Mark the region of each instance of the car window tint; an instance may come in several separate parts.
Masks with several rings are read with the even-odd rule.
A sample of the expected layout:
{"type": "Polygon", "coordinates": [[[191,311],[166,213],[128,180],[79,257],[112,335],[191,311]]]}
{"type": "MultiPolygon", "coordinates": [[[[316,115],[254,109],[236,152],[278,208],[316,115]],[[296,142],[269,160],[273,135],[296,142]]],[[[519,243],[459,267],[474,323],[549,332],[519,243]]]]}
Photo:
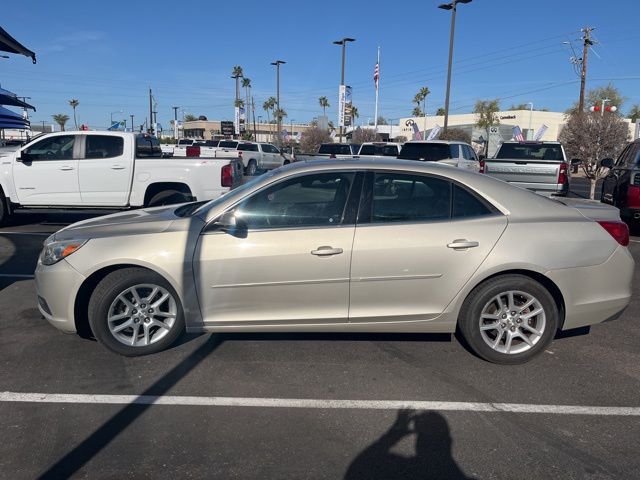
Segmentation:
{"type": "Polygon", "coordinates": [[[452,158],[451,157],[451,151],[448,144],[441,143],[423,143],[419,142],[413,143],[408,142],[404,144],[400,152],[399,159],[419,160],[428,161],[438,161],[452,158]]]}
{"type": "Polygon", "coordinates": [[[319,226],[333,226],[341,223],[346,203],[355,174],[350,172],[334,172],[301,176],[281,182],[257,193],[242,203],[236,210],[236,215],[245,221],[249,229],[266,228],[300,227],[319,226]]]}
{"type": "Polygon", "coordinates": [[[451,158],[454,159],[458,158],[460,157],[460,153],[459,151],[460,145],[458,144],[451,144],[450,146],[451,154],[451,158]]]}
{"type": "Polygon", "coordinates": [[[161,158],[162,154],[161,147],[159,141],[156,137],[152,137],[147,135],[140,135],[136,137],[136,158],[161,158]]]}
{"type": "Polygon", "coordinates": [[[117,136],[95,135],[86,135],[86,145],[84,158],[87,159],[111,158],[123,155],[124,141],[122,137],[117,136]]]}
{"type": "Polygon", "coordinates": [[[424,221],[450,219],[451,183],[443,179],[425,176],[389,173],[376,173],[374,179],[371,221],[374,223],[391,222],[424,221]]]}
{"type": "Polygon", "coordinates": [[[620,154],[618,158],[615,163],[615,166],[620,167],[622,167],[625,163],[630,151],[632,144],[628,144],[623,150],[620,154]]]}
{"type": "Polygon", "coordinates": [[[492,212],[487,205],[466,189],[454,184],[453,189],[453,218],[474,217],[491,214],[492,212]]]}
{"type": "Polygon", "coordinates": [[[46,138],[41,140],[22,151],[27,154],[28,160],[69,160],[73,159],[73,151],[76,137],[72,135],[59,135],[46,138]]]}

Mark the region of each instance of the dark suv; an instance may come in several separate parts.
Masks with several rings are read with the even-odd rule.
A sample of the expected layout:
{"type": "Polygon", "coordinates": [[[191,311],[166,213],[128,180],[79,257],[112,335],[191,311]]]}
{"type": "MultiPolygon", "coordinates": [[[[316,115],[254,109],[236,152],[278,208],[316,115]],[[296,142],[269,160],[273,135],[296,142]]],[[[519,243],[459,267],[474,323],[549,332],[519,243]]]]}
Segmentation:
{"type": "Polygon", "coordinates": [[[615,206],[620,209],[620,213],[621,217],[627,220],[633,220],[638,221],[640,218],[640,139],[627,145],[614,163],[611,159],[606,159],[601,162],[603,166],[611,165],[610,171],[603,181],[602,190],[601,201],[615,206]]]}

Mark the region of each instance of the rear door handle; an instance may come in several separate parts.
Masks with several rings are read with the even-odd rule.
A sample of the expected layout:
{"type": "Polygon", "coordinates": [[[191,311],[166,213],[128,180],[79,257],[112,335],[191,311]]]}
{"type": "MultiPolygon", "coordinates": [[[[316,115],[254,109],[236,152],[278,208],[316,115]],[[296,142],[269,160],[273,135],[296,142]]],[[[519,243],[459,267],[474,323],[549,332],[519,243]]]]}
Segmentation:
{"type": "Polygon", "coordinates": [[[448,248],[459,250],[457,249],[466,249],[470,248],[477,247],[479,246],[479,242],[475,241],[469,241],[465,239],[457,239],[447,245],[448,248]]]}
{"type": "Polygon", "coordinates": [[[64,165],[59,168],[59,169],[65,171],[73,170],[74,168],[72,166],[66,165],[64,165]]]}
{"type": "Polygon", "coordinates": [[[117,164],[115,164],[110,167],[110,168],[114,170],[122,170],[126,168],[127,167],[117,164]]]}
{"type": "Polygon", "coordinates": [[[334,248],[330,246],[321,246],[311,252],[312,255],[321,256],[329,256],[343,253],[343,249],[341,248],[334,248]]]}

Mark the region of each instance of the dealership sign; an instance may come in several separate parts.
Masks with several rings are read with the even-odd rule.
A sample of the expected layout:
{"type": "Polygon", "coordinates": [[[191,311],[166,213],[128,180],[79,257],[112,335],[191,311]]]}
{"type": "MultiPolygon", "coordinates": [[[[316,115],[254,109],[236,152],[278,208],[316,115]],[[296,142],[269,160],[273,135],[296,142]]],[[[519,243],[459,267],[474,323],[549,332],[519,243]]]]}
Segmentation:
{"type": "Polygon", "coordinates": [[[235,129],[234,122],[230,121],[221,121],[221,125],[220,130],[222,135],[227,136],[233,136],[235,131],[235,129]]]}

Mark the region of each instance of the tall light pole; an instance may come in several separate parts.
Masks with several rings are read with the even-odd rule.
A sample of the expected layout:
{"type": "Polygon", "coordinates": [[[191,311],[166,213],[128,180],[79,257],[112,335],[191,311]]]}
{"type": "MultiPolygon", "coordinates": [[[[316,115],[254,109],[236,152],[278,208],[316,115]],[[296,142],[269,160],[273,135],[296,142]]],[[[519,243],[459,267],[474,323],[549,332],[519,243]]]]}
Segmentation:
{"type": "Polygon", "coordinates": [[[443,132],[444,130],[446,132],[448,125],[450,90],[452,65],[454,41],[456,12],[457,10],[457,4],[461,3],[466,4],[471,2],[473,0],[453,0],[452,2],[439,5],[438,8],[452,11],[451,21],[449,49],[448,68],[445,104],[445,111],[443,132]]]}
{"type": "Polygon", "coordinates": [[[131,121],[131,132],[134,132],[134,115],[132,114],[130,115],[131,121]]]}
{"type": "Polygon", "coordinates": [[[533,102],[528,102],[527,105],[530,105],[529,125],[529,126],[527,134],[527,140],[531,140],[533,139],[532,134],[532,118],[533,106],[534,106],[533,102]]]}
{"type": "Polygon", "coordinates": [[[281,60],[276,60],[275,62],[271,62],[271,65],[276,67],[276,91],[277,119],[276,117],[277,123],[277,135],[280,139],[281,131],[281,126],[280,105],[280,65],[287,63],[281,60]]]}
{"type": "MultiPolygon", "coordinates": [[[[342,51],[341,74],[341,79],[340,86],[344,86],[345,67],[346,49],[346,44],[349,42],[355,42],[354,38],[345,37],[343,39],[333,42],[333,44],[342,46],[342,51]]],[[[344,126],[340,125],[339,135],[340,143],[342,143],[343,133],[343,127],[344,126]]],[[[340,124],[340,119],[338,119],[338,120],[340,124]]]]}
{"type": "Polygon", "coordinates": [[[174,139],[177,140],[178,136],[177,116],[178,109],[181,107],[177,106],[173,106],[172,108],[174,111],[174,139]]]}

